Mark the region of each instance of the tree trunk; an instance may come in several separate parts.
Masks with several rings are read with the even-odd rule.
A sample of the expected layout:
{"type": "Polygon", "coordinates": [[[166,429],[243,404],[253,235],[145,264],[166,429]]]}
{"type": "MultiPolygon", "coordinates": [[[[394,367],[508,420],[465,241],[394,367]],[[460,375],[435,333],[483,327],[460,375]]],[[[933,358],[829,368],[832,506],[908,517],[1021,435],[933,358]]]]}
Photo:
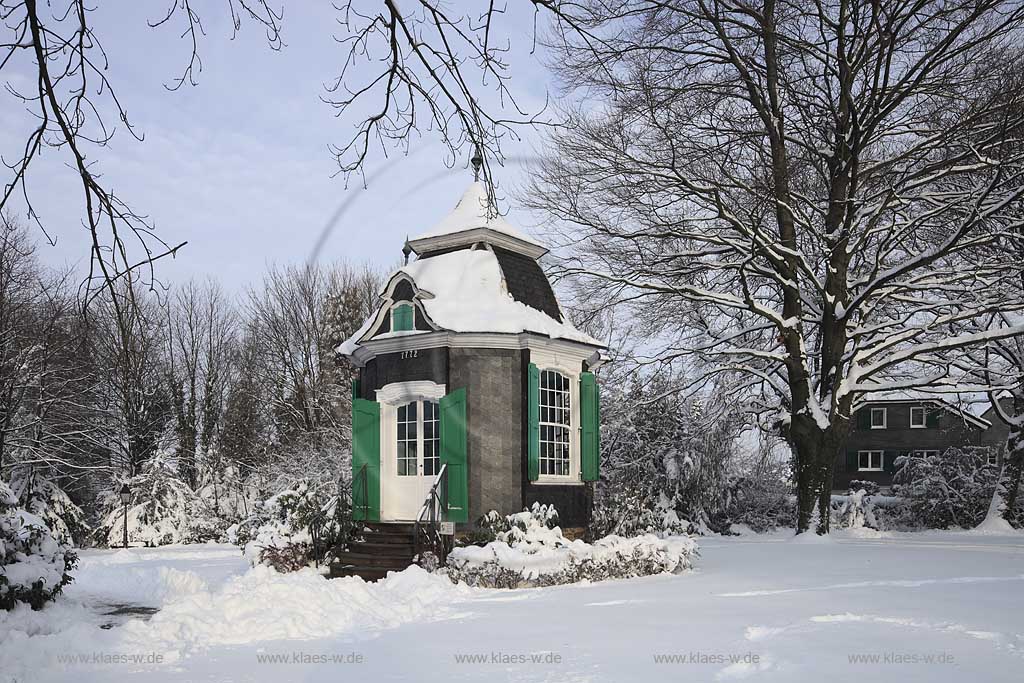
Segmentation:
{"type": "Polygon", "coordinates": [[[797,535],[812,530],[819,535],[828,534],[830,529],[830,505],[835,461],[842,448],[842,443],[831,430],[824,432],[817,430],[811,433],[792,433],[790,440],[796,459],[797,511],[797,535]]]}
{"type": "MultiPolygon", "coordinates": [[[[1019,424],[1012,427],[1009,434],[1000,483],[996,494],[1001,498],[1000,505],[1002,518],[1009,522],[1013,516],[1019,492],[1022,474],[1024,467],[1024,430],[1019,424]]],[[[1022,416],[1018,412],[1017,419],[1022,416]]]]}
{"type": "Polygon", "coordinates": [[[1001,469],[987,515],[981,526],[1004,530],[1011,522],[1019,493],[1021,480],[1024,469],[1024,420],[1024,399],[1015,397],[1012,405],[1013,409],[1012,418],[1004,420],[1009,423],[1009,432],[1001,469]]]}

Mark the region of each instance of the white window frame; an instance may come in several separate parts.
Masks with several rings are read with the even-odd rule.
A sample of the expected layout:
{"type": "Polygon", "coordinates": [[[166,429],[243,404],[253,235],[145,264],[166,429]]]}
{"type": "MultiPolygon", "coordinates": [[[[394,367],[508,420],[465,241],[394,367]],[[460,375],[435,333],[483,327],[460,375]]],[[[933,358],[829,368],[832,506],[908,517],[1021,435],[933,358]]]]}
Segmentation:
{"type": "Polygon", "coordinates": [[[887,408],[883,407],[871,407],[869,415],[870,419],[870,429],[887,429],[887,408]],[[882,423],[876,426],[874,417],[877,411],[882,415],[882,423]]]}
{"type": "Polygon", "coordinates": [[[910,427],[913,429],[920,429],[927,428],[927,412],[925,406],[910,406],[910,427]],[[915,412],[919,412],[921,419],[919,424],[915,423],[915,412]]]}
{"type": "Polygon", "coordinates": [[[858,472],[884,472],[884,450],[870,449],[866,450],[858,450],[858,472]],[[878,455],[878,467],[871,467],[871,461],[873,453],[878,455]],[[868,467],[863,467],[861,457],[867,455],[867,461],[868,467]]]}
{"type": "Polygon", "coordinates": [[[988,450],[987,460],[987,464],[991,466],[999,466],[999,458],[1000,454],[998,449],[989,447],[988,450]]]}
{"type": "Polygon", "coordinates": [[[558,370],[546,369],[540,371],[540,396],[538,401],[539,413],[540,446],[539,459],[539,474],[547,477],[558,478],[570,476],[572,468],[571,440],[572,436],[572,395],[570,378],[558,370]],[[545,402],[545,393],[557,396],[564,395],[565,405],[559,405],[557,400],[552,403],[545,402]],[[564,473],[543,472],[546,464],[553,464],[552,469],[561,469],[564,462],[564,473]],[[556,385],[545,388],[545,378],[554,378],[556,385]],[[544,421],[546,411],[550,418],[553,410],[557,419],[544,421]],[[564,441],[556,435],[564,432],[564,441]],[[551,439],[545,439],[546,431],[551,435],[551,439]],[[564,388],[557,387],[560,382],[564,382],[564,388]],[[548,453],[546,458],[545,450],[554,451],[548,453]],[[564,461],[561,456],[564,451],[564,461]]]}
{"type": "Polygon", "coordinates": [[[916,449],[911,453],[915,457],[937,457],[941,452],[937,449],[916,449]]]}
{"type": "MultiPolygon", "coordinates": [[[[413,398],[394,407],[396,428],[392,435],[395,469],[396,476],[418,476],[432,477],[437,475],[440,469],[440,415],[439,400],[430,398],[413,398]],[[413,472],[407,472],[403,475],[398,469],[398,445],[403,442],[414,444],[416,466],[413,472]],[[429,422],[434,423],[434,432],[429,441],[426,437],[426,409],[428,405],[434,406],[434,416],[429,422]],[[417,414],[414,421],[399,421],[401,410],[410,405],[415,405],[417,414]],[[399,435],[397,427],[402,424],[415,425],[416,435],[414,439],[409,439],[407,433],[405,439],[399,435]],[[436,460],[436,467],[432,467],[429,473],[426,468],[427,452],[426,446],[428,441],[434,443],[435,447],[431,460],[436,460]]],[[[408,456],[404,460],[409,461],[408,456]]]]}
{"type": "MultiPolygon", "coordinates": [[[[545,349],[530,349],[530,362],[537,366],[539,372],[554,371],[566,377],[569,383],[570,416],[569,433],[569,473],[565,475],[538,475],[538,479],[530,484],[573,485],[583,485],[580,458],[580,407],[579,384],[581,364],[577,359],[545,349]]],[[[537,400],[540,406],[540,395],[537,400]]]]}

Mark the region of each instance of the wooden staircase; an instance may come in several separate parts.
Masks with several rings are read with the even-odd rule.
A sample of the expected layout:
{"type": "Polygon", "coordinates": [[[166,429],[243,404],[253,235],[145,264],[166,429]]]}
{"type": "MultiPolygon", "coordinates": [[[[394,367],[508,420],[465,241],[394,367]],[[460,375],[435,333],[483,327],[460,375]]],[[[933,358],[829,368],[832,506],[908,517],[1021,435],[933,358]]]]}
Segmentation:
{"type": "Polygon", "coordinates": [[[384,578],[389,571],[401,571],[413,564],[415,552],[414,523],[391,523],[365,522],[362,539],[349,542],[346,549],[334,551],[335,558],[330,565],[330,578],[358,576],[367,581],[374,581],[384,578]]]}

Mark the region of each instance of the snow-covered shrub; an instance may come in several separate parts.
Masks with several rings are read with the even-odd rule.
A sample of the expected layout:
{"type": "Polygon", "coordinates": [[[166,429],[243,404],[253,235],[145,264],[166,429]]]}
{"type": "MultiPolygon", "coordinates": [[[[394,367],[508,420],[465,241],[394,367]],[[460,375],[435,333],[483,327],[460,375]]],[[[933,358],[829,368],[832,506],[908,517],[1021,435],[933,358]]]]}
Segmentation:
{"type": "Polygon", "coordinates": [[[535,505],[533,510],[506,516],[507,530],[497,532],[497,540],[480,547],[472,546],[457,548],[449,554],[446,572],[452,582],[484,587],[505,588],[558,585],[586,580],[595,581],[616,578],[626,578],[668,572],[677,573],[690,568],[697,553],[697,543],[690,538],[681,536],[660,538],[652,534],[629,538],[611,535],[589,544],[581,540],[568,541],[557,526],[547,526],[549,510],[541,510],[535,505]]]}
{"type": "Polygon", "coordinates": [[[894,478],[893,494],[906,499],[909,508],[918,525],[927,528],[973,528],[985,518],[998,477],[998,469],[988,463],[986,449],[951,448],[936,455],[905,455],[896,460],[898,470],[894,478]]]}
{"type": "MultiPolygon", "coordinates": [[[[172,461],[163,454],[159,453],[145,463],[141,473],[127,481],[132,496],[127,513],[129,544],[140,544],[154,546],[176,543],[194,542],[216,538],[216,534],[207,537],[202,531],[205,518],[194,493],[180,477],[172,461]]],[[[97,530],[98,540],[110,547],[123,544],[124,507],[119,497],[120,484],[103,494],[101,503],[107,511],[97,530]]]]}
{"type": "Polygon", "coordinates": [[[701,530],[724,530],[729,525],[723,513],[727,498],[726,488],[732,464],[739,452],[739,436],[746,423],[746,416],[723,386],[702,396],[686,395],[687,378],[665,372],[650,376],[635,375],[619,378],[606,378],[601,411],[602,472],[595,498],[597,515],[589,532],[590,538],[610,533],[640,533],[665,530],[666,526],[691,524],[701,530]]]}
{"type": "Polygon", "coordinates": [[[851,487],[850,491],[844,496],[833,496],[832,505],[833,518],[832,523],[836,528],[869,528],[878,529],[878,523],[875,517],[872,496],[863,488],[855,489],[851,487]]]}
{"type": "Polygon", "coordinates": [[[322,546],[332,546],[351,532],[350,506],[345,495],[328,495],[301,481],[293,487],[256,504],[253,514],[243,522],[230,528],[227,534],[229,541],[242,547],[244,555],[253,565],[264,564],[281,571],[292,571],[311,564],[314,558],[314,524],[322,546]]]}
{"type": "Polygon", "coordinates": [[[597,538],[609,535],[618,535],[630,537],[646,534],[667,535],[678,535],[694,533],[704,533],[707,529],[705,525],[700,527],[681,517],[677,511],[678,498],[660,493],[649,498],[636,490],[626,487],[619,487],[614,490],[604,492],[595,505],[588,536],[592,538],[597,538]]]}
{"type": "Polygon", "coordinates": [[[730,483],[730,500],[727,509],[728,517],[731,524],[743,525],[758,533],[769,532],[781,527],[794,527],[796,523],[796,500],[789,490],[787,482],[779,476],[753,478],[739,477],[730,483]]]}
{"type": "Polygon", "coordinates": [[[18,500],[6,483],[0,481],[0,609],[10,610],[20,603],[27,603],[34,609],[39,609],[47,602],[53,600],[72,579],[70,573],[77,561],[77,556],[69,547],[56,539],[41,518],[18,507],[18,500]]]}
{"type": "Polygon", "coordinates": [[[17,499],[20,507],[42,519],[58,542],[72,546],[81,544],[90,532],[83,510],[71,500],[67,494],[56,482],[41,475],[37,470],[30,468],[16,468],[11,478],[10,487],[17,499]]]}

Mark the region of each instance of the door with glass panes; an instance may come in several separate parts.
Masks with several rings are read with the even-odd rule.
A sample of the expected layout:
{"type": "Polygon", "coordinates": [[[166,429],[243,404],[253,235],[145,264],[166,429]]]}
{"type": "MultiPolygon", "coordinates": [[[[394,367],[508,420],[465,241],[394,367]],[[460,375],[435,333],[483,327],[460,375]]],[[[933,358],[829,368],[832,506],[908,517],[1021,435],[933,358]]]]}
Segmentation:
{"type": "Polygon", "coordinates": [[[386,435],[387,448],[381,450],[386,454],[386,460],[382,465],[382,519],[397,520],[415,520],[440,470],[440,430],[438,401],[423,399],[410,401],[392,408],[393,419],[386,435]]]}

